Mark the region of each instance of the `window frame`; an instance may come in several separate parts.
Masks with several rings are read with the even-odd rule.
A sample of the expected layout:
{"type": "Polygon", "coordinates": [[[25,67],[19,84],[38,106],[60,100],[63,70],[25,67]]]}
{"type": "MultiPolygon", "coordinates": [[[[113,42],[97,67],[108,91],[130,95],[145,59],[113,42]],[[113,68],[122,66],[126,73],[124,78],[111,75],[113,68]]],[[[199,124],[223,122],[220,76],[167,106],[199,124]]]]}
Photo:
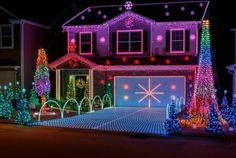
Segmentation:
{"type": "Polygon", "coordinates": [[[143,43],[144,45],[143,40],[143,30],[141,29],[137,29],[133,30],[117,30],[116,33],[116,50],[117,54],[122,54],[120,55],[127,54],[143,54],[143,46],[144,48],[143,43]],[[140,52],[130,52],[132,51],[124,52],[120,52],[119,49],[119,33],[126,33],[128,32],[129,34],[129,40],[127,41],[129,45],[129,49],[130,51],[132,40],[131,42],[131,38],[130,33],[133,32],[141,32],[141,42],[140,40],[141,44],[141,48],[140,52]]]}
{"type": "MultiPolygon", "coordinates": [[[[185,53],[185,29],[183,28],[178,28],[174,29],[170,29],[170,53],[185,53]],[[183,40],[181,40],[183,43],[183,50],[181,51],[175,51],[171,49],[173,49],[172,44],[173,41],[172,39],[173,31],[183,31],[183,40]]],[[[181,41],[179,40],[174,40],[175,41],[181,41]]]]}
{"type": "Polygon", "coordinates": [[[93,32],[79,32],[79,54],[84,55],[92,55],[93,53],[93,32]],[[81,42],[81,38],[82,40],[81,36],[84,34],[90,34],[91,41],[90,42],[86,42],[86,43],[85,42],[81,42]],[[87,44],[90,43],[90,48],[91,52],[82,52],[81,48],[83,47],[81,47],[82,45],[83,44],[87,44]]]}
{"type": "MultiPolygon", "coordinates": [[[[1,24],[0,27],[0,49],[13,49],[14,47],[14,32],[13,25],[11,24],[1,24]],[[2,37],[3,39],[2,32],[2,27],[11,27],[11,37],[9,36],[11,39],[11,46],[2,46],[2,40],[3,42],[2,37]]],[[[4,37],[6,37],[5,35],[4,37]]]]}

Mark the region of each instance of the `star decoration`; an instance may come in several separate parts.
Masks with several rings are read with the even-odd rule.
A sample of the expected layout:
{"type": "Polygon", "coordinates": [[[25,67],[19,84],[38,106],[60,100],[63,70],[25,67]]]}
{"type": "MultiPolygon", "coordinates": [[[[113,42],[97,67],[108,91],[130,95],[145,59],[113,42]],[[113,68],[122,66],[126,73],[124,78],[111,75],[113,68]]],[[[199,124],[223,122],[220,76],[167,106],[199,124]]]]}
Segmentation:
{"type": "Polygon", "coordinates": [[[138,102],[139,103],[146,99],[147,97],[148,101],[148,106],[150,109],[151,105],[151,99],[153,99],[157,101],[158,103],[162,102],[154,95],[157,95],[164,94],[164,92],[155,91],[162,85],[160,84],[156,85],[155,87],[151,89],[151,80],[149,77],[148,82],[148,86],[149,87],[145,88],[140,84],[137,85],[144,91],[136,92],[134,93],[137,94],[144,94],[144,98],[143,96],[138,102]]]}

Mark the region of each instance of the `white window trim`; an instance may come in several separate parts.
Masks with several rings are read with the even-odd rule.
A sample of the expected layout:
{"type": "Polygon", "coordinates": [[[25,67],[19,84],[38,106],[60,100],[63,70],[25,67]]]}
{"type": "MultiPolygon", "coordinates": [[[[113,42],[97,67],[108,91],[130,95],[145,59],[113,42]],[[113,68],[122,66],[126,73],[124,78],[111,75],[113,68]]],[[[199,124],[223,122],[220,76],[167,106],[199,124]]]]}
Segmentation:
{"type": "Polygon", "coordinates": [[[183,28],[179,28],[175,29],[170,29],[170,53],[185,53],[185,29],[183,28]],[[181,51],[173,51],[172,48],[172,32],[175,31],[183,31],[183,50],[181,51]]]}
{"type": "Polygon", "coordinates": [[[4,24],[0,25],[0,49],[13,49],[14,47],[14,32],[13,25],[11,24],[4,24]],[[2,37],[1,32],[2,34],[1,29],[2,27],[6,27],[4,26],[10,26],[11,28],[11,46],[7,47],[2,46],[2,37]]]}
{"type": "Polygon", "coordinates": [[[92,54],[93,50],[93,35],[92,37],[93,33],[94,32],[79,32],[79,54],[84,55],[92,55],[93,53],[92,54]],[[90,45],[91,49],[91,52],[81,52],[81,35],[83,34],[90,34],[91,41],[90,45]]]}
{"type": "MultiPolygon", "coordinates": [[[[123,54],[121,55],[128,54],[143,54],[143,30],[139,29],[135,29],[137,30],[117,30],[116,33],[116,50],[117,54],[123,54]],[[119,52],[119,43],[118,39],[120,39],[118,37],[119,33],[123,33],[124,32],[141,32],[141,51],[139,52],[119,52]]],[[[130,40],[129,41],[130,43],[130,40]]]]}

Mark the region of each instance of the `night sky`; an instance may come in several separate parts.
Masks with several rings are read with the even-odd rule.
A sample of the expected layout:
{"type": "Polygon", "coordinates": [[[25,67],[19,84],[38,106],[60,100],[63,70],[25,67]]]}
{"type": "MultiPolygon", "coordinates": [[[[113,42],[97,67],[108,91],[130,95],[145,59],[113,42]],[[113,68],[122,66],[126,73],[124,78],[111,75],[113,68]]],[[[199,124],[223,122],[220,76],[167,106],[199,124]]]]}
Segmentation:
{"type": "MultiPolygon", "coordinates": [[[[212,44],[215,62],[215,67],[217,71],[216,78],[216,82],[218,86],[219,95],[222,95],[224,89],[228,89],[230,93],[231,91],[232,77],[227,71],[225,67],[228,65],[233,64],[234,60],[234,34],[230,30],[231,28],[236,27],[236,14],[233,0],[211,0],[210,3],[209,14],[209,18],[211,21],[212,44]]],[[[19,17],[24,19],[29,20],[51,26],[54,30],[55,37],[59,39],[63,39],[65,37],[61,33],[61,24],[74,15],[80,11],[88,6],[98,5],[117,4],[124,4],[125,0],[67,0],[49,1],[53,4],[48,4],[49,0],[31,0],[33,1],[25,0],[18,1],[14,0],[1,0],[0,5],[1,5],[19,17]]],[[[164,2],[168,0],[133,0],[132,3],[155,2],[164,2]]],[[[59,55],[65,53],[65,43],[56,51],[60,51],[59,55]]],[[[52,51],[49,56],[49,60],[54,58],[52,51]]]]}

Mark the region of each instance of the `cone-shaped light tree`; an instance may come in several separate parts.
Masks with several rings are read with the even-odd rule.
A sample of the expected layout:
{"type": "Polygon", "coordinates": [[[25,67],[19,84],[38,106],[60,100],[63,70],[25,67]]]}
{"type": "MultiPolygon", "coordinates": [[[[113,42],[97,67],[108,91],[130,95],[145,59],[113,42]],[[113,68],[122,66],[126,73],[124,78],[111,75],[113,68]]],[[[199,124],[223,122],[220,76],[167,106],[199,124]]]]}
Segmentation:
{"type": "Polygon", "coordinates": [[[198,66],[197,77],[195,85],[193,97],[192,96],[190,107],[190,119],[194,120],[193,124],[199,124],[206,125],[207,121],[207,116],[209,107],[211,104],[211,100],[212,96],[216,96],[216,91],[214,85],[214,80],[212,68],[212,53],[211,42],[210,29],[210,25],[209,20],[204,20],[202,24],[201,37],[200,47],[199,62],[198,66]]]}
{"type": "Polygon", "coordinates": [[[41,97],[42,105],[46,102],[46,99],[45,95],[50,92],[51,85],[50,83],[49,76],[48,61],[46,51],[43,49],[39,49],[38,51],[38,55],[36,63],[36,70],[34,78],[35,86],[35,90],[37,94],[41,97]]]}

